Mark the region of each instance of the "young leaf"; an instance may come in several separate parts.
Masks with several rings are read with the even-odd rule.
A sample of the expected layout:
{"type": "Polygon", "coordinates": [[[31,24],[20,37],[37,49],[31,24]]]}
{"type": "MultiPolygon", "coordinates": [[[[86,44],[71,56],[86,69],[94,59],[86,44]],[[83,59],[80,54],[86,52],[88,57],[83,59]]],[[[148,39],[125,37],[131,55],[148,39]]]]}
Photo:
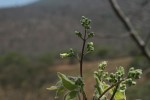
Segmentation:
{"type": "Polygon", "coordinates": [[[68,52],[64,53],[61,53],[60,56],[62,58],[69,57],[73,57],[75,54],[73,49],[71,47],[68,52]]]}
{"type": "Polygon", "coordinates": [[[99,93],[100,96],[109,86],[109,85],[104,82],[100,81],[98,77],[96,75],[95,77],[96,83],[95,87],[99,93]]]}
{"type": "Polygon", "coordinates": [[[68,57],[70,55],[67,53],[61,53],[60,56],[62,58],[68,57]]]}
{"type": "Polygon", "coordinates": [[[49,88],[45,88],[48,90],[57,90],[59,88],[56,86],[52,86],[49,88]]]}
{"type": "Polygon", "coordinates": [[[89,52],[89,53],[93,51],[94,51],[94,46],[93,42],[89,42],[88,44],[87,42],[87,52],[89,52]]]}
{"type": "MultiPolygon", "coordinates": [[[[117,92],[115,94],[114,99],[117,100],[126,100],[125,90],[124,92],[123,92],[119,90],[117,90],[117,92]]],[[[109,92],[112,96],[114,89],[114,88],[113,88],[109,90],[109,92]]]]}
{"type": "Polygon", "coordinates": [[[125,92],[123,92],[117,91],[115,94],[114,99],[117,100],[126,100],[126,97],[125,92]]]}
{"type": "Polygon", "coordinates": [[[82,38],[82,33],[77,31],[75,31],[75,33],[78,37],[82,38]]]}
{"type": "Polygon", "coordinates": [[[58,74],[57,72],[58,76],[62,81],[63,86],[67,89],[70,90],[75,90],[77,87],[78,86],[74,84],[76,83],[74,82],[67,77],[67,76],[63,74],[58,72],[58,74]]]}
{"type": "Polygon", "coordinates": [[[95,35],[94,32],[92,32],[88,34],[88,38],[91,38],[95,35]]]}

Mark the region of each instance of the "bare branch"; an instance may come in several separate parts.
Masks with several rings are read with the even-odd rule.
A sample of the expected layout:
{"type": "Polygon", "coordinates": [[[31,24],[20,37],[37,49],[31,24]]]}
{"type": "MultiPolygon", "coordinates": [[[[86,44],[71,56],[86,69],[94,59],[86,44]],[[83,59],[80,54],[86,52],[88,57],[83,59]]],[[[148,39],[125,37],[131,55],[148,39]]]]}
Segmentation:
{"type": "Polygon", "coordinates": [[[150,0],[145,0],[140,4],[143,6],[149,5],[148,4],[150,0]]]}
{"type": "Polygon", "coordinates": [[[145,43],[140,36],[139,36],[137,31],[135,30],[128,17],[125,16],[124,12],[123,12],[118,4],[117,0],[109,0],[110,3],[113,10],[117,16],[123,24],[125,28],[129,31],[130,35],[130,36],[135,42],[142,52],[144,56],[145,54],[145,56],[150,62],[150,53],[148,49],[146,47],[145,43]]]}
{"type": "Polygon", "coordinates": [[[96,35],[96,38],[107,39],[117,39],[128,38],[129,36],[129,34],[124,34],[122,35],[116,35],[118,36],[114,35],[116,36],[112,35],[96,35]]]}
{"type": "Polygon", "coordinates": [[[149,33],[145,42],[146,47],[147,46],[150,40],[150,33],[149,33]]]}

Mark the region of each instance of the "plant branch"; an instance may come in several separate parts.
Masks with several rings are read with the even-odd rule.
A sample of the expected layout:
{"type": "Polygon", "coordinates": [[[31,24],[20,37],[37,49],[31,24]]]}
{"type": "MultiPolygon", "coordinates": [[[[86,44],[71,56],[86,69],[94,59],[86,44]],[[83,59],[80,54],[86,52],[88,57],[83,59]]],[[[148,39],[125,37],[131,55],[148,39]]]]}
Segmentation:
{"type": "Polygon", "coordinates": [[[84,51],[85,47],[86,39],[87,30],[85,28],[85,31],[83,39],[83,44],[81,53],[80,66],[80,76],[83,77],[83,70],[82,72],[83,67],[83,63],[84,51]]]}
{"type": "Polygon", "coordinates": [[[136,30],[135,30],[128,17],[126,17],[124,13],[121,9],[117,2],[117,0],[109,0],[110,3],[113,10],[117,16],[123,24],[126,29],[128,30],[131,37],[135,42],[142,52],[145,57],[150,61],[150,53],[148,49],[146,47],[145,43],[138,34],[136,30]]]}
{"type": "Polygon", "coordinates": [[[122,34],[124,35],[119,35],[115,36],[111,35],[96,35],[96,38],[107,39],[117,39],[128,38],[129,35],[127,34],[122,34]]]}
{"type": "Polygon", "coordinates": [[[115,88],[111,97],[110,100],[114,100],[113,99],[116,93],[120,83],[119,82],[116,86],[116,88],[115,88]]]}
{"type": "Polygon", "coordinates": [[[147,46],[150,40],[150,33],[149,33],[145,42],[146,47],[147,46]]]}
{"type": "Polygon", "coordinates": [[[121,80],[119,81],[108,88],[102,93],[98,99],[99,100],[100,100],[100,99],[104,94],[105,96],[105,92],[106,93],[115,86],[119,85],[122,81],[123,81],[125,80],[121,80]]]}
{"type": "Polygon", "coordinates": [[[83,100],[87,100],[87,97],[84,91],[84,89],[82,92],[83,96],[83,100]]]}
{"type": "MultiPolygon", "coordinates": [[[[84,52],[86,41],[87,29],[85,29],[84,36],[82,40],[83,40],[82,51],[81,52],[80,65],[80,76],[83,77],[83,62],[84,52]]],[[[87,100],[86,93],[85,95],[84,89],[82,90],[83,100],[87,100]]]]}
{"type": "Polygon", "coordinates": [[[142,6],[145,6],[149,4],[149,0],[145,0],[142,2],[142,6]]]}
{"type": "Polygon", "coordinates": [[[80,94],[78,92],[78,100],[81,100],[80,94]]]}

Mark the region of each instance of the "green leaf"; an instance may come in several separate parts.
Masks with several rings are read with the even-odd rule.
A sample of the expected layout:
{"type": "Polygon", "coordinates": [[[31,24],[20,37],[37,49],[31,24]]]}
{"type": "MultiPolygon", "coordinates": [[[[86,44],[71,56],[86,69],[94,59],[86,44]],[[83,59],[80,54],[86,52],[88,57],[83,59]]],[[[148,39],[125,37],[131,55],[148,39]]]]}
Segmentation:
{"type": "Polygon", "coordinates": [[[125,83],[121,83],[119,87],[119,91],[121,92],[125,92],[126,88],[127,88],[125,83]]]}
{"type": "Polygon", "coordinates": [[[58,88],[56,92],[55,99],[59,98],[59,95],[64,93],[65,92],[65,88],[62,86],[58,88]]]}
{"type": "Polygon", "coordinates": [[[58,74],[57,72],[58,76],[62,81],[63,86],[67,89],[70,90],[78,89],[77,88],[77,86],[74,81],[70,80],[67,76],[63,74],[58,72],[58,74]]]}
{"type": "Polygon", "coordinates": [[[49,88],[45,88],[48,90],[57,90],[59,88],[56,86],[52,86],[49,88]]]}
{"type": "Polygon", "coordinates": [[[104,82],[100,81],[96,75],[95,77],[96,83],[95,87],[97,90],[100,96],[109,86],[109,85],[104,82]]]}
{"type": "Polygon", "coordinates": [[[88,38],[91,38],[95,35],[94,32],[92,32],[88,34],[88,38]]]}
{"type": "Polygon", "coordinates": [[[100,85],[100,82],[97,76],[95,76],[96,83],[95,88],[97,90],[99,94],[100,96],[102,92],[100,85]]]}
{"type": "Polygon", "coordinates": [[[71,48],[70,47],[68,54],[70,55],[67,57],[73,57],[74,55],[75,54],[73,49],[71,48]]]}
{"type": "Polygon", "coordinates": [[[78,94],[78,91],[73,91],[69,92],[65,97],[65,100],[75,100],[78,94]]]}
{"type": "Polygon", "coordinates": [[[68,52],[64,53],[60,53],[60,57],[62,58],[69,57],[73,57],[75,54],[73,49],[71,47],[68,52]]]}
{"type": "Polygon", "coordinates": [[[55,99],[57,99],[59,94],[63,94],[65,91],[65,89],[63,85],[62,86],[62,81],[61,80],[57,82],[55,86],[51,86],[50,88],[47,88],[47,90],[55,90],[56,92],[55,99]]]}
{"type": "Polygon", "coordinates": [[[78,37],[82,38],[82,33],[77,31],[75,31],[75,33],[78,37]]]}
{"type": "Polygon", "coordinates": [[[94,46],[93,42],[88,42],[87,45],[87,52],[89,53],[93,51],[94,51],[94,46]]]}
{"type": "Polygon", "coordinates": [[[60,56],[62,58],[68,57],[70,55],[67,53],[61,53],[60,56]]]}
{"type": "Polygon", "coordinates": [[[125,92],[123,92],[117,91],[114,97],[115,100],[126,100],[126,97],[125,92]]]}
{"type": "MultiPolygon", "coordinates": [[[[123,92],[119,90],[115,93],[114,99],[117,100],[126,100],[125,90],[124,92],[123,92]]],[[[115,88],[111,89],[110,88],[109,92],[112,96],[114,89],[115,88]]]]}

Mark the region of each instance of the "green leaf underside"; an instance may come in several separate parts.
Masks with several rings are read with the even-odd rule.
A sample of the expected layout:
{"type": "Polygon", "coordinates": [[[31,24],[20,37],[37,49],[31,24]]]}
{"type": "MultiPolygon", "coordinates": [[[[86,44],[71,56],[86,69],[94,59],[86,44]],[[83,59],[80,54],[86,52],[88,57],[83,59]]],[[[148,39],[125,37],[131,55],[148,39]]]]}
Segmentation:
{"type": "Polygon", "coordinates": [[[57,90],[59,88],[56,86],[52,86],[49,88],[46,89],[48,90],[57,90]]]}
{"type": "Polygon", "coordinates": [[[96,87],[98,90],[100,95],[110,86],[104,82],[100,81],[97,76],[96,78],[95,76],[96,83],[96,87]]]}
{"type": "Polygon", "coordinates": [[[56,92],[55,99],[59,98],[58,97],[58,95],[63,94],[65,91],[64,87],[59,87],[61,88],[58,88],[56,92]]]}
{"type": "MultiPolygon", "coordinates": [[[[126,97],[125,92],[117,91],[115,94],[114,99],[117,100],[126,100],[126,97]]],[[[111,95],[112,93],[113,95],[113,89],[112,89],[109,91],[111,95]]]]}
{"type": "Polygon", "coordinates": [[[63,74],[58,72],[58,76],[62,81],[63,86],[67,89],[71,91],[71,90],[75,90],[77,87],[78,86],[74,84],[76,83],[74,82],[67,77],[67,76],[63,74]]]}

